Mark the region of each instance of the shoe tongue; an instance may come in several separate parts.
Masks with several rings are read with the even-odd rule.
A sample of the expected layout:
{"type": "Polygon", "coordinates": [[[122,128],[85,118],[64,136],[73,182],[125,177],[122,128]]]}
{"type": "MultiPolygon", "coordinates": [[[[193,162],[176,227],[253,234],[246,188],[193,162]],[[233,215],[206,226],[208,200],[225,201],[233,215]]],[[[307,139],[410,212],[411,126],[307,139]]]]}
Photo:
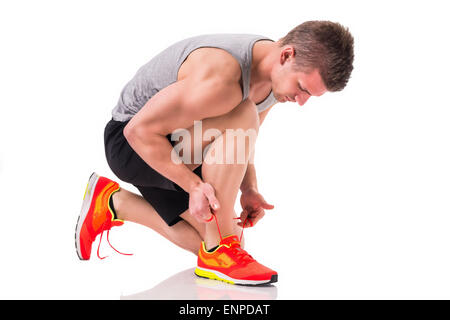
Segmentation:
{"type": "Polygon", "coordinates": [[[220,243],[222,245],[226,245],[230,246],[235,243],[239,245],[240,245],[240,243],[237,236],[235,235],[230,235],[230,236],[223,238],[220,243]]]}

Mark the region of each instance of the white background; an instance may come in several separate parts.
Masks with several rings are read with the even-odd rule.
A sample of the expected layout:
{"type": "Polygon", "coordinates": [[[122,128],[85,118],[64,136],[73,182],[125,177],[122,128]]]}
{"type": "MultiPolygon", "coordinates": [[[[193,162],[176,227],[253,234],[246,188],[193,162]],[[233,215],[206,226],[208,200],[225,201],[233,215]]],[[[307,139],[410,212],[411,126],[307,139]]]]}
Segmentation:
{"type": "Polygon", "coordinates": [[[278,39],[305,20],[332,20],[349,27],[355,38],[355,70],[345,91],[310,99],[304,107],[289,103],[275,105],[263,125],[257,144],[256,165],[260,191],[275,207],[255,228],[246,231],[247,249],[258,260],[279,272],[277,299],[450,299],[449,255],[450,191],[450,106],[448,94],[449,55],[448,38],[449,23],[444,1],[214,1],[1,1],[0,102],[0,299],[112,299],[150,289],[176,273],[195,266],[197,257],[174,246],[151,230],[131,223],[112,230],[110,240],[119,250],[135,253],[132,257],[116,255],[104,242],[100,251],[111,256],[100,262],[95,256],[96,242],[92,261],[80,262],[74,249],[74,230],[87,180],[92,171],[114,179],[104,157],[103,130],[122,88],[140,66],[169,45],[186,37],[207,33],[256,33],[278,39]]]}

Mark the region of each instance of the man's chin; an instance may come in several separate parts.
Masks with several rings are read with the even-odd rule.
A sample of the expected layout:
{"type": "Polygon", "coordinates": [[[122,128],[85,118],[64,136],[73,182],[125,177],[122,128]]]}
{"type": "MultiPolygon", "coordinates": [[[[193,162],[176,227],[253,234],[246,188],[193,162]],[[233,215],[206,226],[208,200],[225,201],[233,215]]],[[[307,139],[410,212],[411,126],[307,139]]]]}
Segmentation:
{"type": "Polygon", "coordinates": [[[274,98],[279,102],[282,103],[286,102],[286,101],[285,97],[281,96],[277,94],[274,94],[274,98]]]}

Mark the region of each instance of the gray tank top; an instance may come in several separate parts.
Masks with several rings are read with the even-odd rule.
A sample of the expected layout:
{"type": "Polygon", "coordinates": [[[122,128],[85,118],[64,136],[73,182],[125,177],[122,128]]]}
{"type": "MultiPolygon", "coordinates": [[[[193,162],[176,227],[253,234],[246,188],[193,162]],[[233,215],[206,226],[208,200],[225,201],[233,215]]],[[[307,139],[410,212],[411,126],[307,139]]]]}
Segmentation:
{"type": "MultiPolygon", "coordinates": [[[[139,69],[135,75],[125,86],[122,91],[118,102],[116,106],[112,111],[112,118],[117,121],[126,121],[132,118],[145,104],[151,97],[164,88],[173,83],[177,80],[178,71],[181,65],[192,51],[201,47],[210,47],[219,48],[225,50],[233,56],[239,63],[242,71],[243,93],[243,101],[249,96],[250,74],[252,59],[252,48],[256,41],[263,40],[273,40],[263,36],[248,34],[213,34],[211,35],[203,35],[190,38],[178,42],[161,52],[146,64],[139,69]]],[[[272,92],[265,100],[257,105],[258,112],[264,111],[276,102],[272,92]]]]}

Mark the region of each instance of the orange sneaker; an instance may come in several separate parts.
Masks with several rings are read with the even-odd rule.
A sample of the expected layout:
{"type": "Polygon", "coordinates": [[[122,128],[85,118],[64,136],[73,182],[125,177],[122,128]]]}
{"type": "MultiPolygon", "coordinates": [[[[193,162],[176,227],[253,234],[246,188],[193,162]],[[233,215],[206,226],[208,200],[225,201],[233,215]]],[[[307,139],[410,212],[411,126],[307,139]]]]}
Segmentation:
{"type": "Polygon", "coordinates": [[[276,272],[260,264],[254,259],[244,250],[240,247],[240,242],[236,236],[232,235],[222,239],[219,246],[212,252],[207,251],[203,241],[198,256],[198,264],[195,273],[198,276],[211,279],[219,280],[233,284],[248,285],[257,285],[277,282],[278,276],[276,272]]]}
{"type": "MultiPolygon", "coordinates": [[[[115,219],[109,204],[110,199],[113,193],[118,191],[120,188],[119,184],[107,178],[99,176],[94,172],[90,177],[84,196],[80,215],[77,222],[75,236],[75,244],[78,257],[82,260],[90,260],[92,244],[95,240],[98,234],[101,234],[100,243],[104,231],[107,230],[107,239],[109,244],[109,230],[114,226],[119,226],[123,224],[124,220],[115,219]]],[[[99,254],[100,242],[97,252],[98,258],[103,259],[99,254]]],[[[115,251],[119,252],[111,246],[115,251]]]]}

